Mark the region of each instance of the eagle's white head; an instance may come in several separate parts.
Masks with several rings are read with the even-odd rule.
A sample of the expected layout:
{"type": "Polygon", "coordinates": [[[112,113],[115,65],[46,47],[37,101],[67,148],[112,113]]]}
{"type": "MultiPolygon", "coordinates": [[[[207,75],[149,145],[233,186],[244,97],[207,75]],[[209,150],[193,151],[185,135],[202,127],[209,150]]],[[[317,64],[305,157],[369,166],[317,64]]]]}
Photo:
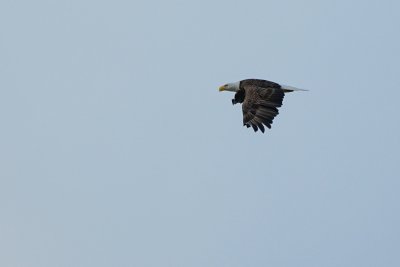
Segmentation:
{"type": "Polygon", "coordinates": [[[232,83],[229,83],[219,87],[219,91],[228,91],[235,92],[239,91],[240,81],[232,83]]]}

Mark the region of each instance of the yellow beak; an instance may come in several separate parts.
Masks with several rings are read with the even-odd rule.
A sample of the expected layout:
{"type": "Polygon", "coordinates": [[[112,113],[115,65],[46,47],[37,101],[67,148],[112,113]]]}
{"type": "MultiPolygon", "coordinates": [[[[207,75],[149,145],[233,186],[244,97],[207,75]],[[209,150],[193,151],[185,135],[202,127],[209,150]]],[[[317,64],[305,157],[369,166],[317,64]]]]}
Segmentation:
{"type": "Polygon", "coordinates": [[[220,92],[225,90],[225,86],[223,85],[224,86],[220,86],[219,89],[220,92]]]}

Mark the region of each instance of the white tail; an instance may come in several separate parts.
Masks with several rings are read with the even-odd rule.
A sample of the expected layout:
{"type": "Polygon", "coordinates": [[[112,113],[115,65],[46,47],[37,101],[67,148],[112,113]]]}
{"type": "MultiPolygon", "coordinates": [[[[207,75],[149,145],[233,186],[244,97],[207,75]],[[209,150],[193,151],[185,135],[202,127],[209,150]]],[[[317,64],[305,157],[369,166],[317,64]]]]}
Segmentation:
{"type": "Polygon", "coordinates": [[[307,91],[309,90],[303,89],[302,89],[286,85],[281,85],[281,87],[283,90],[294,91],[307,91]]]}

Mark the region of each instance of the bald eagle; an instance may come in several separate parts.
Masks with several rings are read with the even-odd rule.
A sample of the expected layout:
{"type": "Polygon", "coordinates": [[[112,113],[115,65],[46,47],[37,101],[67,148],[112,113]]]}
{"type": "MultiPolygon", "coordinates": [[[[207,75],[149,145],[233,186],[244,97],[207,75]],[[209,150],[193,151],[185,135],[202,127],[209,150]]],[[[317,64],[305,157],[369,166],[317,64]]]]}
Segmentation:
{"type": "Polygon", "coordinates": [[[243,125],[249,128],[251,126],[256,133],[259,128],[264,133],[265,129],[264,125],[270,129],[274,118],[278,115],[278,108],[282,106],[282,103],[285,93],[296,91],[305,91],[307,90],[296,88],[291,86],[281,85],[277,83],[265,80],[257,79],[246,79],[238,82],[229,83],[219,87],[219,91],[228,91],[235,92],[235,96],[232,100],[232,104],[242,103],[243,121],[243,125]]]}

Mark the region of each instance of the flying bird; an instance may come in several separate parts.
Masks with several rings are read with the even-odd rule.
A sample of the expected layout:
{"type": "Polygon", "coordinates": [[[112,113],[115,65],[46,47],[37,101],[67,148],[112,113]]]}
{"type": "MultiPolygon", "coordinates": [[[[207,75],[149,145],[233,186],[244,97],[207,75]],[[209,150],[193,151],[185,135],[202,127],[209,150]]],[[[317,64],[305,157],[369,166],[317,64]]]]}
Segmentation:
{"type": "Polygon", "coordinates": [[[294,87],[280,84],[270,81],[258,79],[246,79],[232,83],[228,83],[219,87],[219,91],[228,91],[235,92],[234,98],[232,100],[232,104],[242,103],[243,121],[243,125],[249,128],[251,126],[256,133],[259,129],[264,133],[265,129],[264,125],[270,129],[274,119],[279,113],[278,108],[282,106],[282,103],[285,93],[296,91],[308,91],[294,87]]]}

